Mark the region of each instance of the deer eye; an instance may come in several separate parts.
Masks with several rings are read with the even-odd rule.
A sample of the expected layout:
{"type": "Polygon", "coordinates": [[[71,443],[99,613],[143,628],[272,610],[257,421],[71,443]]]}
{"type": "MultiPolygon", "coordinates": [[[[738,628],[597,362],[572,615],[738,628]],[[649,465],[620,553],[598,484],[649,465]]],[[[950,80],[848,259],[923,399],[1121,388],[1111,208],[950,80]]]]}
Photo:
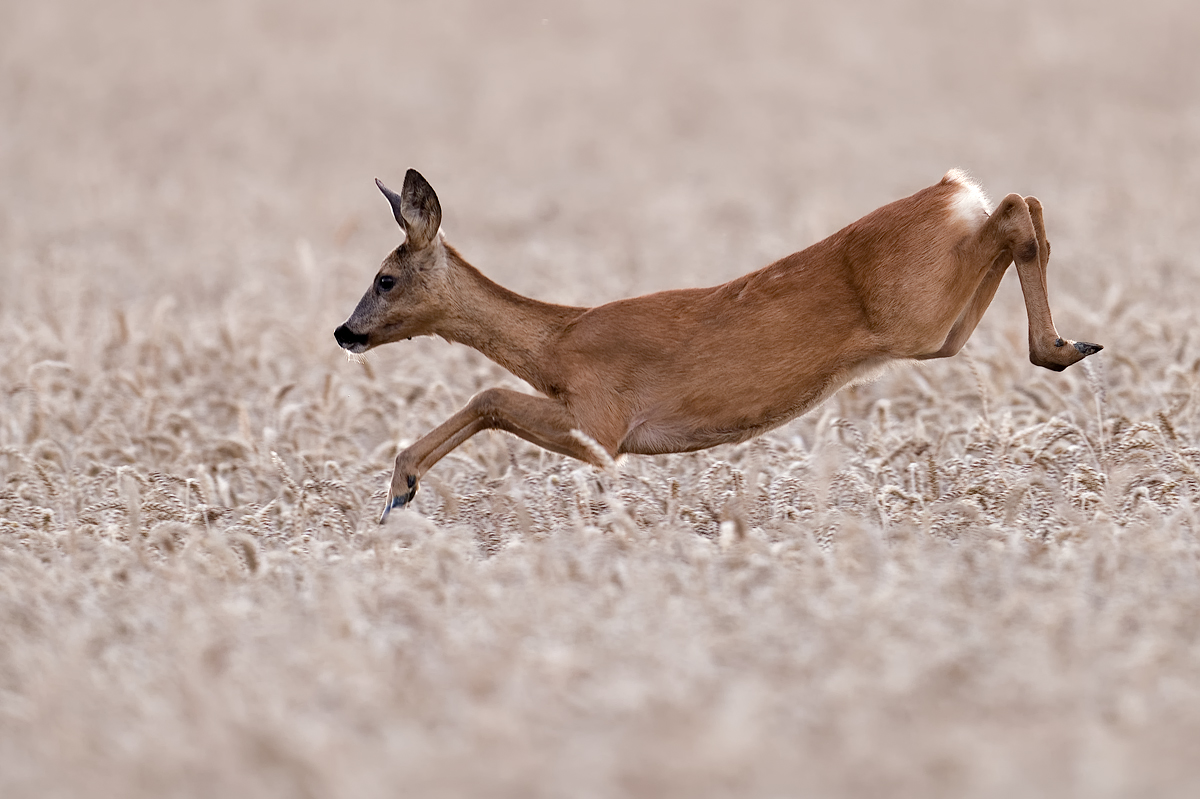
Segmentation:
{"type": "Polygon", "coordinates": [[[394,277],[387,275],[380,275],[376,281],[376,285],[379,291],[383,292],[387,292],[394,288],[396,282],[394,277]]]}

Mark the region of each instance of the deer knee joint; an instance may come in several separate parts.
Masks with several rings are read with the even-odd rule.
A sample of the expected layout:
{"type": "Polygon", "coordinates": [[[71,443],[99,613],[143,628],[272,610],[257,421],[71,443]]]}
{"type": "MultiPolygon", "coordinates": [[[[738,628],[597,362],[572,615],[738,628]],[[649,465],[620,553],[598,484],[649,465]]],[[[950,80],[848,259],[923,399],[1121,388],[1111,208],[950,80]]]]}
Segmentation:
{"type": "Polygon", "coordinates": [[[477,393],[470,401],[470,407],[480,418],[495,418],[503,404],[503,391],[496,388],[490,388],[477,393]]]}

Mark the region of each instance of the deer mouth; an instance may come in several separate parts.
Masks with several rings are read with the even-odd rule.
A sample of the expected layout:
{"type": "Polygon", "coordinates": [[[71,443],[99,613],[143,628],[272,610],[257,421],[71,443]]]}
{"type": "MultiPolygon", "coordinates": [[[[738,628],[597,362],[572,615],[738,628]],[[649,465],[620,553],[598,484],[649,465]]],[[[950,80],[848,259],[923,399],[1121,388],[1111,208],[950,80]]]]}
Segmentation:
{"type": "Polygon", "coordinates": [[[355,354],[364,352],[368,349],[370,336],[352,331],[347,325],[343,324],[334,331],[335,338],[340,347],[355,354]]]}

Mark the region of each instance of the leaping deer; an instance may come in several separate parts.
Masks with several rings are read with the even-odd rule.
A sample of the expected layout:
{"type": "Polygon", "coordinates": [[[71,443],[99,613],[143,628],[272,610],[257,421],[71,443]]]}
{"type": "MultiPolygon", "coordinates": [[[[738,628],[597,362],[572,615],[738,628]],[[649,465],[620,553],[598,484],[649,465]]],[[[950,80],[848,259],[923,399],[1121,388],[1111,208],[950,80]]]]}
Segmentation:
{"type": "Polygon", "coordinates": [[[377,180],[407,238],[385,260],[351,316],[334,332],[338,345],[354,353],[418,335],[435,335],[472,347],[539,390],[541,397],[500,388],[482,390],[444,423],[398,454],[381,521],[414,498],[420,477],[449,452],[483,429],[503,429],[549,450],[597,465],[608,455],[686,452],[747,440],[804,413],[844,385],[890,361],[950,357],[961,349],[988,307],[1009,264],[1015,261],[1027,310],[1031,363],[1057,371],[1101,350],[1101,345],[1065,340],[1057,334],[1048,304],[1046,272],[1050,249],[1044,229],[1042,204],[1035,198],[1009,193],[991,213],[984,192],[960,170],[951,170],[937,184],[878,209],[810,247],[717,287],[666,291],[585,308],[551,304],[524,297],[489,280],[448,244],[440,230],[442,211],[434,190],[417,171],[408,169],[399,195],[377,180]]]}

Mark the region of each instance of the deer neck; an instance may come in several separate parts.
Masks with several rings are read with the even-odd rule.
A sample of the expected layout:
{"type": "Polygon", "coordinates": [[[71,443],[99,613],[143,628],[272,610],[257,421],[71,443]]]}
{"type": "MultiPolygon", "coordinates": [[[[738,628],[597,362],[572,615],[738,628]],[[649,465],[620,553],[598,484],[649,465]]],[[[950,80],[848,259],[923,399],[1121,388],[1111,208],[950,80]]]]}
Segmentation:
{"type": "Polygon", "coordinates": [[[491,281],[452,250],[448,254],[453,273],[451,281],[455,289],[450,311],[432,332],[448,340],[471,347],[544,393],[554,395],[556,381],[552,373],[555,362],[549,352],[567,324],[588,309],[546,303],[523,296],[491,281]]]}

